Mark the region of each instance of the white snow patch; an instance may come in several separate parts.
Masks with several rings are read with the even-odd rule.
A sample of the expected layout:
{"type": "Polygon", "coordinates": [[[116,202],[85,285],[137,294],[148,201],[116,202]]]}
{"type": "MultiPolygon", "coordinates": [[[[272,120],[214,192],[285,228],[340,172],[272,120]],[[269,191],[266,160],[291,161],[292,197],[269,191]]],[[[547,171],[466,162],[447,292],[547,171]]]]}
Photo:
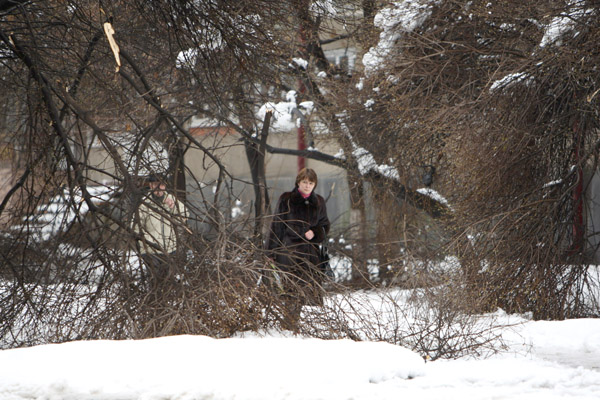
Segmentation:
{"type": "Polygon", "coordinates": [[[333,157],[344,160],[346,159],[343,149],[339,149],[338,151],[333,157]]]}
{"type": "Polygon", "coordinates": [[[490,88],[490,93],[499,89],[504,89],[518,83],[524,82],[526,85],[530,84],[533,80],[533,76],[523,72],[518,73],[513,73],[506,76],[494,82],[490,88]]]}
{"type": "Polygon", "coordinates": [[[581,1],[574,0],[569,5],[569,9],[566,14],[561,15],[554,17],[550,23],[545,27],[544,34],[539,44],[539,47],[545,47],[552,44],[558,46],[562,44],[561,38],[567,33],[575,29],[578,20],[593,11],[592,9],[583,9],[581,1]]]}
{"type": "MultiPolygon", "coordinates": [[[[431,399],[600,399],[600,319],[583,319],[559,321],[531,321],[526,317],[498,312],[480,317],[482,322],[494,320],[496,324],[511,325],[500,331],[509,348],[504,352],[488,357],[471,357],[455,360],[441,360],[425,363],[419,355],[402,347],[380,342],[312,339],[293,336],[289,333],[241,334],[234,338],[222,339],[185,335],[143,340],[89,340],[0,351],[0,398],[9,400],[42,399],[191,399],[288,400],[313,399],[396,400],[400,398],[431,399]]],[[[371,303],[372,309],[383,310],[386,304],[405,301],[406,294],[390,292],[382,293],[359,291],[353,295],[358,304],[371,303]]]]}
{"type": "Polygon", "coordinates": [[[357,82],[355,86],[359,91],[363,89],[364,85],[364,79],[362,76],[359,80],[359,82],[357,82]]]}
{"type": "Polygon", "coordinates": [[[311,114],[314,110],[315,106],[313,101],[303,101],[305,102],[301,102],[298,106],[301,110],[307,114],[311,114]]]}
{"type": "Polygon", "coordinates": [[[351,398],[374,389],[374,384],[391,383],[424,375],[425,364],[421,357],[408,349],[382,342],[356,342],[349,340],[327,340],[286,337],[260,337],[251,334],[244,338],[213,339],[205,336],[177,336],[143,340],[106,341],[81,341],[10,350],[0,351],[0,397],[4,399],[60,399],[156,399],[163,398],[198,399],[202,398],[273,399],[328,398],[351,398]]]}
{"type": "Polygon", "coordinates": [[[400,2],[393,2],[391,6],[384,8],[377,13],[374,19],[374,25],[382,30],[377,46],[370,48],[368,52],[363,56],[363,64],[367,75],[378,70],[385,60],[392,52],[403,33],[411,32],[423,24],[431,14],[433,5],[437,1],[419,0],[407,0],[400,2]]]}
{"type": "Polygon", "coordinates": [[[430,188],[420,188],[416,190],[419,193],[429,197],[438,202],[447,206],[449,206],[447,199],[446,199],[438,192],[430,188]]]}
{"type": "Polygon", "coordinates": [[[288,132],[299,127],[302,123],[300,118],[296,112],[300,112],[305,116],[311,114],[315,108],[314,102],[310,101],[304,101],[297,105],[297,92],[293,90],[286,92],[286,101],[278,102],[279,103],[268,102],[261,106],[256,115],[260,120],[264,120],[267,111],[272,111],[271,127],[274,131],[283,132],[288,132]]]}
{"type": "Polygon", "coordinates": [[[300,58],[293,58],[293,63],[297,66],[305,70],[308,68],[308,61],[304,59],[300,58]]]}

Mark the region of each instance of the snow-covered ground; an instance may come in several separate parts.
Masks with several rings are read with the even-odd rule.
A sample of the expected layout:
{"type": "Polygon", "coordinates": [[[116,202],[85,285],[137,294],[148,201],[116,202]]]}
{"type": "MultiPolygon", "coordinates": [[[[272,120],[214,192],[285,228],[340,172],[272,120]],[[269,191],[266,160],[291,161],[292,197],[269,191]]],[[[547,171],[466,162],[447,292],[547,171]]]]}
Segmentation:
{"type": "Polygon", "coordinates": [[[545,321],[528,321],[519,316],[504,316],[519,324],[504,330],[504,338],[511,349],[491,357],[426,362],[418,355],[404,348],[386,343],[311,339],[276,333],[261,335],[253,334],[227,339],[216,339],[200,336],[180,336],[134,341],[82,341],[0,351],[0,400],[29,399],[101,400],[152,399],[257,399],[265,400],[274,399],[395,399],[600,399],[600,319],[585,319],[549,322],[545,321]]]}

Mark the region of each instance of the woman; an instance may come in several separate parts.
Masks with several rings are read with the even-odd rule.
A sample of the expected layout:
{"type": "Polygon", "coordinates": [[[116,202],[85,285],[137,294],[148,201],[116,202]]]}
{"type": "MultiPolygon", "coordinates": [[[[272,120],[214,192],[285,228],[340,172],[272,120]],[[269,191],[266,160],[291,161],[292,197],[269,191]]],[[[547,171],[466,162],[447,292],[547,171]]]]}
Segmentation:
{"type": "Polygon", "coordinates": [[[295,187],[292,191],[283,193],[279,199],[270,232],[267,248],[271,257],[289,279],[284,279],[289,284],[285,285],[286,292],[292,292],[300,307],[304,303],[315,304],[322,304],[321,286],[323,275],[319,268],[320,262],[318,244],[324,241],[330,228],[330,223],[327,216],[326,203],[322,196],[313,192],[318,182],[316,171],[308,168],[303,168],[296,177],[295,187]]]}

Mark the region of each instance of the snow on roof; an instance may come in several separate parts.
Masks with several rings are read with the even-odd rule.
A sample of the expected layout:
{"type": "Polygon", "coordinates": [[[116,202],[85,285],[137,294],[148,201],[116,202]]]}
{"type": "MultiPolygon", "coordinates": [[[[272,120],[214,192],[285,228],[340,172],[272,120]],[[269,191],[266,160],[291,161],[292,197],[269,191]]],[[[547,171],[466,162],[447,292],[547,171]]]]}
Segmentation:
{"type": "Polygon", "coordinates": [[[299,118],[294,115],[296,111],[300,110],[305,114],[309,114],[313,112],[314,108],[314,102],[310,101],[307,101],[296,104],[297,92],[293,90],[286,92],[286,101],[276,103],[270,102],[265,103],[259,110],[256,115],[258,119],[263,120],[267,111],[273,111],[270,128],[274,131],[288,132],[300,126],[299,118]]]}
{"type": "Polygon", "coordinates": [[[257,117],[263,121],[267,111],[272,111],[271,128],[275,131],[287,132],[297,127],[296,122],[290,111],[297,104],[289,102],[281,102],[277,103],[267,102],[258,110],[257,117]]]}
{"type": "Polygon", "coordinates": [[[294,65],[299,67],[305,70],[308,68],[308,61],[302,58],[294,58],[292,59],[293,63],[291,66],[293,69],[294,65]]]}

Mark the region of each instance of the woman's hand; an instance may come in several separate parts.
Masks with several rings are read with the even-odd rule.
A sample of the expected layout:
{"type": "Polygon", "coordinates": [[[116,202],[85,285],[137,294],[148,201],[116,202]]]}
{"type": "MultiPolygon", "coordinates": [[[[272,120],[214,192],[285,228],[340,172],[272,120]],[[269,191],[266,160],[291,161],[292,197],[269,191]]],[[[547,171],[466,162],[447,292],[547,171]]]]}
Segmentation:
{"type": "Polygon", "coordinates": [[[174,208],[175,204],[175,203],[174,199],[169,196],[167,196],[164,201],[164,202],[170,209],[174,208]]]}
{"type": "Polygon", "coordinates": [[[308,230],[305,234],[306,239],[308,240],[312,240],[315,236],[314,232],[312,230],[308,230]]]}

